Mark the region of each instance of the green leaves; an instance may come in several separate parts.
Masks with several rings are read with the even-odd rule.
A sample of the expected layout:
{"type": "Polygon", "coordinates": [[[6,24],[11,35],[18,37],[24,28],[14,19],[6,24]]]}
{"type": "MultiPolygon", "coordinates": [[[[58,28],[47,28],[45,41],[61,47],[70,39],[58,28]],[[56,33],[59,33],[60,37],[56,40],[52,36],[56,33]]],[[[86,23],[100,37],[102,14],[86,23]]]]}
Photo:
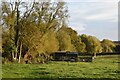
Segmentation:
{"type": "Polygon", "coordinates": [[[102,51],[101,43],[100,42],[96,37],[92,36],[88,36],[84,34],[83,34],[79,37],[81,37],[82,42],[84,42],[86,46],[86,51],[89,53],[101,53],[102,51]]]}
{"type": "Polygon", "coordinates": [[[92,36],[83,35],[79,36],[78,35],[76,31],[69,27],[67,23],[66,23],[69,16],[68,14],[68,10],[65,2],[57,2],[51,3],[50,1],[48,2],[37,2],[29,3],[21,2],[5,3],[1,3],[2,5],[2,15],[0,18],[4,24],[3,24],[2,28],[4,28],[3,38],[3,50],[7,53],[14,54],[16,55],[12,57],[16,57],[15,59],[17,60],[21,53],[22,51],[22,56],[24,56],[24,53],[26,50],[27,49],[29,53],[33,56],[35,56],[39,53],[44,53],[47,55],[48,55],[53,52],[58,51],[71,51],[84,52],[95,53],[112,51],[115,45],[110,41],[108,40],[103,40],[102,43],[102,48],[100,42],[96,37],[92,36]],[[20,45],[22,45],[21,49],[20,46],[20,45]],[[102,49],[103,46],[103,51],[102,49]]]}
{"type": "Polygon", "coordinates": [[[103,47],[102,51],[105,52],[113,52],[115,47],[115,45],[111,40],[105,39],[101,42],[102,47],[103,47]]]}

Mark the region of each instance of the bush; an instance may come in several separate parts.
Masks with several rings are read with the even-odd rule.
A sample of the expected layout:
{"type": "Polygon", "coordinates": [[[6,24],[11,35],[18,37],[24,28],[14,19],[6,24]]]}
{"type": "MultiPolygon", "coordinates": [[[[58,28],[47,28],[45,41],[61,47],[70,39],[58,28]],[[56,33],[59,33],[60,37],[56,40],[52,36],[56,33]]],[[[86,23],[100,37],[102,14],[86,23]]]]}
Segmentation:
{"type": "Polygon", "coordinates": [[[2,64],[12,63],[10,62],[12,61],[10,61],[6,58],[2,57],[2,64]]]}
{"type": "Polygon", "coordinates": [[[51,60],[52,60],[52,56],[49,55],[44,53],[38,53],[33,59],[32,57],[31,63],[36,63],[34,64],[39,63],[45,63],[51,60]]]}

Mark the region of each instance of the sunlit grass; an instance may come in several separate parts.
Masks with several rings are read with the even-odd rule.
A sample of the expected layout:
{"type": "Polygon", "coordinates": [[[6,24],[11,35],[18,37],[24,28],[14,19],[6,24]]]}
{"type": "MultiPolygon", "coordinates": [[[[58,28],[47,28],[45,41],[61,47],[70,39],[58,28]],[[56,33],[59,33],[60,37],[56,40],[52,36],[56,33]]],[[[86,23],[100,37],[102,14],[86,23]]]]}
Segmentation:
{"type": "Polygon", "coordinates": [[[3,73],[3,78],[66,78],[70,77],[75,78],[119,78],[120,76],[117,74],[120,73],[120,71],[118,69],[118,63],[120,63],[117,56],[112,58],[98,57],[97,58],[95,61],[91,62],[73,62],[51,61],[45,64],[6,64],[2,65],[3,71],[2,69],[3,73]]]}

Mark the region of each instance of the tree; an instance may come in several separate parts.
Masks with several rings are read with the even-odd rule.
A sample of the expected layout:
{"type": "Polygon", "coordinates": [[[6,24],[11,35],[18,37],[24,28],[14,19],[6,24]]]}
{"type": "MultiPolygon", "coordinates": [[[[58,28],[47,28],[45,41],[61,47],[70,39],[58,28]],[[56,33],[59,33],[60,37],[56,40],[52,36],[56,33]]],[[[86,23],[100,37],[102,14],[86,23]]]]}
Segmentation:
{"type": "MultiPolygon", "coordinates": [[[[14,9],[12,3],[11,5],[6,2],[3,2],[2,5],[2,21],[4,22],[3,27],[3,32],[5,28],[5,32],[3,33],[8,33],[9,39],[8,37],[8,41],[10,41],[10,45],[11,43],[14,47],[15,48],[17,49],[14,49],[15,51],[11,51],[14,52],[12,53],[12,58],[16,60],[17,58],[17,51],[18,45],[17,47],[18,41],[18,34],[15,32],[18,32],[18,29],[16,25],[17,25],[18,21],[18,19],[19,15],[16,15],[18,11],[18,3],[15,3],[15,5],[14,9]],[[14,53],[15,52],[15,54],[16,56],[13,55],[14,53]]],[[[7,48],[7,45],[6,46],[7,48]]]]}
{"type": "Polygon", "coordinates": [[[115,52],[120,52],[120,44],[118,45],[116,45],[115,50],[115,52]]]}
{"type": "Polygon", "coordinates": [[[102,48],[103,46],[102,52],[113,52],[115,47],[115,45],[112,41],[107,39],[103,39],[102,43],[101,41],[102,48]]]}
{"type": "Polygon", "coordinates": [[[63,27],[64,31],[66,31],[66,33],[70,36],[71,40],[71,44],[74,46],[76,51],[81,52],[85,52],[85,45],[82,41],[81,43],[81,39],[78,35],[76,31],[69,27],[63,27]]]}
{"type": "Polygon", "coordinates": [[[38,54],[36,53],[44,52],[48,52],[46,53],[50,52],[50,53],[57,50],[58,46],[56,45],[58,44],[56,39],[55,37],[55,33],[58,28],[64,23],[61,23],[66,21],[64,21],[67,16],[66,13],[67,13],[63,2],[52,3],[48,2],[35,2],[34,5],[33,9],[36,11],[31,11],[31,14],[28,15],[31,17],[25,16],[23,17],[22,22],[23,29],[21,30],[25,30],[23,32],[24,39],[22,39],[25,46],[25,44],[29,45],[27,47],[30,52],[34,55],[38,54]],[[53,42],[54,40],[56,44],[52,44],[56,47],[52,48],[51,47],[52,43],[55,43],[53,42]],[[49,43],[47,42],[52,41],[49,43]],[[51,33],[51,30],[53,32],[51,33]],[[50,35],[52,34],[53,34],[54,35],[50,35]],[[29,24],[30,23],[32,24],[29,24]],[[50,40],[51,39],[53,40],[50,40]]]}
{"type": "Polygon", "coordinates": [[[42,42],[42,47],[44,47],[44,52],[48,54],[53,52],[58,51],[59,47],[59,43],[56,37],[56,33],[52,31],[49,31],[49,32],[45,34],[41,40],[42,42]]]}
{"type": "Polygon", "coordinates": [[[87,50],[88,43],[87,45],[88,41],[88,35],[84,34],[78,36],[82,39],[81,40],[85,45],[85,52],[89,52],[87,50]]]}
{"type": "MultiPolygon", "coordinates": [[[[44,51],[47,52],[43,49],[47,49],[49,53],[50,52],[55,49],[56,51],[57,47],[54,48],[50,50],[51,47],[49,46],[53,43],[52,40],[50,44],[49,42],[48,45],[44,43],[43,38],[48,37],[50,31],[53,31],[54,34],[57,30],[59,28],[64,24],[65,24],[66,20],[68,16],[67,11],[67,7],[66,7],[64,2],[57,2],[51,3],[50,1],[48,2],[36,2],[30,3],[22,2],[18,0],[17,2],[3,2],[2,5],[2,18],[1,18],[3,23],[4,33],[8,35],[10,37],[6,38],[5,37],[6,41],[10,41],[10,44],[14,45],[14,48],[12,52],[9,52],[12,54],[12,58],[15,60],[19,59],[18,60],[19,64],[20,63],[20,59],[22,55],[24,56],[23,52],[27,49],[29,52],[30,53],[34,55],[40,51],[44,51]],[[38,44],[43,44],[46,46],[45,48],[41,48],[41,46],[38,44]],[[24,12],[23,10],[24,8],[24,12]],[[40,47],[41,49],[39,49],[40,47]]],[[[53,41],[57,42],[55,35],[51,35],[50,38],[54,40],[53,41]]],[[[6,44],[5,46],[4,44],[4,48],[10,46],[6,44]]],[[[44,41],[48,42],[47,40],[44,41]]],[[[12,45],[11,47],[13,47],[12,45]]]]}
{"type": "Polygon", "coordinates": [[[0,55],[2,52],[2,28],[0,24],[0,55]]]}
{"type": "Polygon", "coordinates": [[[57,38],[59,42],[59,51],[76,51],[74,45],[72,45],[70,36],[68,35],[66,31],[65,31],[63,27],[62,27],[58,30],[57,34],[57,38]]]}
{"type": "Polygon", "coordinates": [[[92,36],[88,36],[84,34],[83,34],[79,37],[81,37],[83,43],[84,42],[86,45],[86,52],[89,53],[94,54],[92,55],[96,56],[96,53],[101,53],[102,51],[101,43],[100,42],[96,37],[92,36]]]}
{"type": "Polygon", "coordinates": [[[102,52],[101,50],[102,50],[101,44],[99,40],[95,37],[91,36],[88,36],[88,41],[87,45],[88,43],[87,51],[91,53],[96,53],[94,54],[102,52]]]}

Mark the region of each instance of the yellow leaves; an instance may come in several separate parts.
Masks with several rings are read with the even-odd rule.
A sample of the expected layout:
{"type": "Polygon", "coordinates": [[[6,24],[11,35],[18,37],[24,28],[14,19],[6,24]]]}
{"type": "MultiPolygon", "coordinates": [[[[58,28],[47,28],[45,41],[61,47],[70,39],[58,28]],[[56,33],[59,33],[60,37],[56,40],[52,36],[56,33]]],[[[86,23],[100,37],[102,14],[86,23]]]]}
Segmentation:
{"type": "Polygon", "coordinates": [[[59,47],[59,44],[57,38],[56,40],[56,36],[55,32],[50,31],[46,33],[41,40],[43,42],[41,42],[44,48],[44,51],[49,53],[52,52],[57,51],[59,47]]]}
{"type": "Polygon", "coordinates": [[[57,32],[57,37],[59,41],[59,46],[60,46],[59,50],[64,51],[75,51],[75,47],[74,46],[71,42],[71,40],[70,35],[66,34],[68,33],[62,29],[57,32]]]}
{"type": "Polygon", "coordinates": [[[101,44],[103,48],[103,52],[113,52],[113,47],[114,49],[115,45],[111,40],[105,39],[101,42],[101,44]]]}

